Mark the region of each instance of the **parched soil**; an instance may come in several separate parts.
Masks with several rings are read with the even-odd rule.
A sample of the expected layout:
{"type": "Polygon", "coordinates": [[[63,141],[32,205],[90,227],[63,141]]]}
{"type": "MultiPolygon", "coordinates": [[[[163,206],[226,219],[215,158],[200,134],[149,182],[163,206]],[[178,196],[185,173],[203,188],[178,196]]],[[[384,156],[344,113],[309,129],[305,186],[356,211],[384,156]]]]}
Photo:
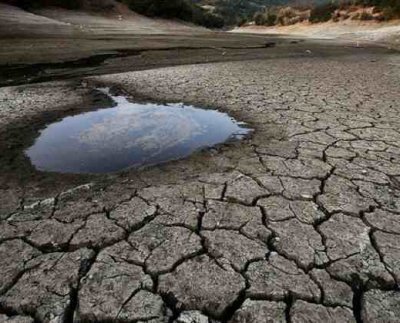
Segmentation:
{"type": "Polygon", "coordinates": [[[0,88],[1,149],[8,157],[1,157],[0,219],[0,314],[0,320],[8,322],[209,322],[400,322],[400,119],[400,59],[397,53],[371,48],[341,48],[338,56],[323,44],[306,55],[181,66],[111,75],[95,76],[79,80],[0,88]],[[67,175],[41,173],[30,168],[22,152],[46,124],[63,116],[106,105],[104,99],[90,89],[99,84],[111,86],[134,99],[193,104],[222,110],[256,129],[251,139],[200,152],[187,159],[149,168],[104,176],[71,177],[67,175]]]}
{"type": "Polygon", "coordinates": [[[84,76],[116,73],[176,65],[226,61],[237,61],[255,59],[266,59],[288,57],[309,56],[310,50],[315,54],[335,56],[346,54],[349,47],[355,47],[354,43],[344,42],[340,43],[327,41],[322,43],[309,39],[295,39],[281,36],[242,34],[212,31],[191,25],[144,17],[124,9],[108,14],[89,11],[76,11],[57,9],[49,9],[31,12],[27,12],[15,7],[0,3],[0,86],[15,85],[55,80],[79,78],[84,76]]]}
{"type": "Polygon", "coordinates": [[[232,32],[239,33],[248,33],[274,35],[284,35],[294,37],[299,37],[317,39],[340,39],[355,43],[379,43],[383,46],[400,49],[400,20],[394,20],[387,22],[365,21],[356,21],[348,19],[343,21],[337,22],[332,21],[321,23],[312,23],[306,22],[283,26],[274,26],[270,27],[262,26],[250,26],[235,28],[232,32]]]}

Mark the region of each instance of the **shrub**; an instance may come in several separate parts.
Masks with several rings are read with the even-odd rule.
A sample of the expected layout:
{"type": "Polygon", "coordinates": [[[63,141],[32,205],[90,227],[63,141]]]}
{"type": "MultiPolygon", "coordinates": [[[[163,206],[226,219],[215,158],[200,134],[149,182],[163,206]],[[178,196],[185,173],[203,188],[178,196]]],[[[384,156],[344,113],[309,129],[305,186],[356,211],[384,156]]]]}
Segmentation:
{"type": "Polygon", "coordinates": [[[395,9],[394,11],[392,7],[387,7],[382,10],[382,20],[390,20],[396,18],[397,15],[396,14],[395,9]]]}
{"type": "Polygon", "coordinates": [[[257,12],[254,16],[254,21],[256,25],[265,25],[266,20],[265,17],[265,13],[263,12],[257,12]]]}
{"type": "Polygon", "coordinates": [[[327,3],[320,5],[316,6],[311,10],[310,15],[309,21],[313,23],[324,22],[325,22],[331,19],[333,14],[338,7],[336,4],[332,3],[327,3]]]}
{"type": "Polygon", "coordinates": [[[374,19],[373,15],[365,11],[363,11],[360,15],[359,19],[363,21],[372,20],[374,19]]]}
{"type": "Polygon", "coordinates": [[[282,25],[287,25],[292,18],[296,17],[296,12],[293,8],[289,7],[284,7],[279,10],[277,16],[277,21],[282,25]]]}
{"type": "Polygon", "coordinates": [[[374,6],[375,8],[374,10],[378,12],[382,12],[382,19],[388,20],[396,18],[400,18],[400,1],[398,0],[357,0],[358,4],[366,6],[374,6]]]}
{"type": "Polygon", "coordinates": [[[301,10],[291,7],[284,7],[279,10],[277,14],[277,18],[276,19],[279,24],[284,25],[290,25],[298,23],[307,20],[309,17],[309,10],[301,10]]]}
{"type": "Polygon", "coordinates": [[[267,26],[272,26],[276,24],[277,19],[277,15],[272,13],[271,13],[267,15],[267,26]]]}
{"type": "Polygon", "coordinates": [[[242,19],[241,17],[238,23],[238,26],[243,26],[247,24],[248,23],[248,19],[246,17],[242,17],[242,19]]]}
{"type": "Polygon", "coordinates": [[[256,25],[272,26],[276,24],[277,20],[277,15],[273,13],[260,11],[261,12],[257,12],[254,16],[254,21],[256,25]]]}

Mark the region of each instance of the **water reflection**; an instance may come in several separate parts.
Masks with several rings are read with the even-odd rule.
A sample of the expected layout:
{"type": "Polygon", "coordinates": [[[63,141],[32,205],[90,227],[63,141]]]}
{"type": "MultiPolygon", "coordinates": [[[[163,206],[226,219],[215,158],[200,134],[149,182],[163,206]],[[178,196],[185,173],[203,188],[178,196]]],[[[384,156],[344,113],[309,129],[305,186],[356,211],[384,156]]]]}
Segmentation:
{"type": "Polygon", "coordinates": [[[251,131],[224,113],[213,110],[207,110],[180,104],[167,104],[169,105],[131,103],[124,96],[111,96],[105,88],[101,90],[107,92],[116,103],[115,107],[84,113],[64,119],[50,125],[42,131],[33,146],[26,151],[32,163],[38,170],[68,173],[104,173],[117,171],[125,168],[156,164],[188,156],[195,151],[234,139],[241,139],[251,131]]]}

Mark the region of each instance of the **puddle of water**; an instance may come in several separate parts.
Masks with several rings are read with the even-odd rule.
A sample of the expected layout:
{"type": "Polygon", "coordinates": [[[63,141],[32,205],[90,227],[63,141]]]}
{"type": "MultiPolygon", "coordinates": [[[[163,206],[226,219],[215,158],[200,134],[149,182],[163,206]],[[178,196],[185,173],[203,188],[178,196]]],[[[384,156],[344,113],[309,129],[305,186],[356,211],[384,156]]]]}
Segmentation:
{"type": "Polygon", "coordinates": [[[244,127],[243,123],[237,122],[226,114],[213,110],[207,110],[181,104],[169,104],[165,105],[132,103],[122,96],[111,96],[107,89],[99,89],[114,99],[116,106],[65,118],[46,127],[40,134],[33,145],[25,152],[34,166],[39,170],[66,173],[107,173],[129,168],[157,164],[186,157],[197,150],[213,146],[231,140],[242,139],[253,130],[244,127]]]}

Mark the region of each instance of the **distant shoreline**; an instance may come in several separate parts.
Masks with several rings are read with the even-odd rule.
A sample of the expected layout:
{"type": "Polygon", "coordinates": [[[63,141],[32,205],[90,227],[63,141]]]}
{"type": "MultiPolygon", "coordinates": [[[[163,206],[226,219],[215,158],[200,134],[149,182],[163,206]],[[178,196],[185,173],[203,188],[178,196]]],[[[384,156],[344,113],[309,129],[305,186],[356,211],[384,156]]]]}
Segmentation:
{"type": "Polygon", "coordinates": [[[229,32],[236,33],[248,33],[257,34],[280,35],[286,35],[292,37],[298,37],[316,39],[335,39],[340,40],[353,41],[360,44],[371,43],[377,44],[395,49],[400,50],[400,20],[395,20],[388,22],[364,22],[356,21],[328,22],[312,24],[307,22],[304,22],[286,26],[259,26],[253,25],[242,27],[238,27],[229,32]]]}

